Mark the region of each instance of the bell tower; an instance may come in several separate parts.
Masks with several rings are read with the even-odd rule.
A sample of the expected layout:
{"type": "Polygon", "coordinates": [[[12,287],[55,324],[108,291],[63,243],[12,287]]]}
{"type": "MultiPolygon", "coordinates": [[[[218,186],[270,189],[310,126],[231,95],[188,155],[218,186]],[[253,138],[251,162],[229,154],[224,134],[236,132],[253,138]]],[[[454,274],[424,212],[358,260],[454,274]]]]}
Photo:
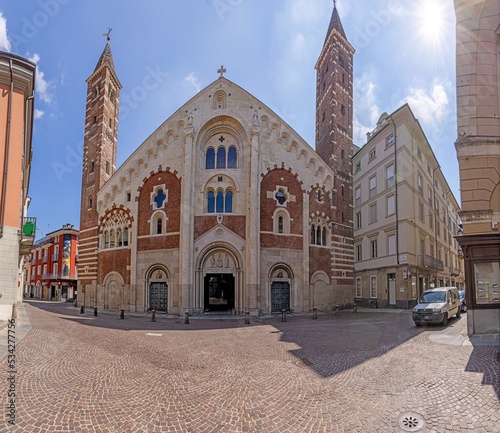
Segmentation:
{"type": "Polygon", "coordinates": [[[351,158],[353,154],[353,58],[355,50],[348,41],[334,0],[334,6],[324,45],[318,59],[315,68],[317,72],[316,95],[316,151],[322,158],[335,172],[335,179],[333,193],[333,214],[335,218],[332,228],[332,267],[335,287],[345,293],[346,299],[352,299],[351,291],[354,284],[353,275],[353,238],[354,234],[353,225],[353,210],[352,165],[351,158]]]}
{"type": "Polygon", "coordinates": [[[97,280],[97,254],[99,243],[97,201],[97,194],[116,170],[116,163],[119,101],[120,91],[122,87],[117,77],[114,66],[108,32],[108,41],[94,71],[87,80],[87,90],[82,175],[78,272],[78,302],[90,306],[94,306],[97,280]]]}

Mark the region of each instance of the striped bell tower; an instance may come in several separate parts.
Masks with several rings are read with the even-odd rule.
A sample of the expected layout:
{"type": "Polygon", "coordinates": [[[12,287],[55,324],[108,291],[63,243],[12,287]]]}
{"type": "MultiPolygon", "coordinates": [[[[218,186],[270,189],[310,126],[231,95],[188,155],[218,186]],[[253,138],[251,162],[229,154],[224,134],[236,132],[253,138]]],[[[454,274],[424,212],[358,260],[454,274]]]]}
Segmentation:
{"type": "Polygon", "coordinates": [[[333,192],[333,212],[335,220],[332,226],[332,270],[335,289],[350,302],[354,296],[352,289],[354,285],[353,272],[354,266],[352,165],[351,158],[353,154],[353,58],[355,50],[347,39],[335,2],[324,45],[315,67],[317,72],[316,95],[316,151],[335,172],[335,180],[333,192]]]}
{"type": "Polygon", "coordinates": [[[87,80],[87,92],[82,173],[82,178],[78,264],[78,294],[77,303],[94,308],[97,297],[99,234],[98,229],[97,194],[116,170],[119,101],[120,91],[122,87],[117,77],[111,52],[108,33],[108,41],[94,71],[87,80]]]}

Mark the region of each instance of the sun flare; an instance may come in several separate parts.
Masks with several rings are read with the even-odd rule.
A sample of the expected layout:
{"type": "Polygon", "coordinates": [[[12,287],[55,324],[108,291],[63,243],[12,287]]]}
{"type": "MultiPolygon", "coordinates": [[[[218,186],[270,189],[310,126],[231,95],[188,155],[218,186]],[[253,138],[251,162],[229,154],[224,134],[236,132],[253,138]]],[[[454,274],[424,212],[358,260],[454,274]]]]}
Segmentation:
{"type": "Polygon", "coordinates": [[[445,19],[445,6],[443,0],[422,0],[419,9],[418,15],[421,35],[430,41],[437,42],[442,35],[446,24],[445,19]]]}

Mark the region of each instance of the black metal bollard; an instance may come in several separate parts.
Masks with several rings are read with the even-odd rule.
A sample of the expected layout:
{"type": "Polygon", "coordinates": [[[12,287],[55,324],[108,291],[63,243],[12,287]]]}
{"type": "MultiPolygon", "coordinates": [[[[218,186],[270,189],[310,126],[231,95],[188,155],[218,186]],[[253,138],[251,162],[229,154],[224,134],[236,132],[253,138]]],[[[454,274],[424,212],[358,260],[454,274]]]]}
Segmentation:
{"type": "Polygon", "coordinates": [[[84,314],[85,312],[85,310],[84,305],[82,305],[80,310],[80,314],[84,314]]]}
{"type": "Polygon", "coordinates": [[[313,320],[317,320],[318,316],[317,315],[317,308],[313,308],[313,320]]]}
{"type": "Polygon", "coordinates": [[[94,307],[94,316],[98,316],[97,309],[97,307],[94,307]]]}
{"type": "Polygon", "coordinates": [[[286,322],[286,311],[284,308],[282,311],[282,315],[281,322],[286,322]]]}
{"type": "Polygon", "coordinates": [[[189,313],[187,310],[184,315],[185,315],[184,322],[184,324],[189,324],[189,313]]]}
{"type": "Polygon", "coordinates": [[[120,319],[124,319],[124,309],[121,309],[120,315],[120,319]]]}
{"type": "Polygon", "coordinates": [[[153,308],[152,312],[152,316],[151,320],[152,322],[156,322],[156,312],[153,308]]]}
{"type": "Polygon", "coordinates": [[[245,324],[250,324],[250,313],[247,309],[247,311],[245,311],[245,324]]]}

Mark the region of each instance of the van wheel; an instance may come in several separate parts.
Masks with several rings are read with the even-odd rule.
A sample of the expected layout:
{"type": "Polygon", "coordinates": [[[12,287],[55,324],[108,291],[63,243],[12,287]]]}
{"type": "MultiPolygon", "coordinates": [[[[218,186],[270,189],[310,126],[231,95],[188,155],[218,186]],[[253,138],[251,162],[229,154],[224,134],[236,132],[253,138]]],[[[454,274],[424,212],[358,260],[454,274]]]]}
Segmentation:
{"type": "Polygon", "coordinates": [[[456,316],[458,320],[461,316],[461,308],[459,305],[456,315],[456,316]]]}
{"type": "Polygon", "coordinates": [[[443,326],[447,326],[448,322],[448,314],[446,313],[445,312],[442,323],[443,326]]]}

